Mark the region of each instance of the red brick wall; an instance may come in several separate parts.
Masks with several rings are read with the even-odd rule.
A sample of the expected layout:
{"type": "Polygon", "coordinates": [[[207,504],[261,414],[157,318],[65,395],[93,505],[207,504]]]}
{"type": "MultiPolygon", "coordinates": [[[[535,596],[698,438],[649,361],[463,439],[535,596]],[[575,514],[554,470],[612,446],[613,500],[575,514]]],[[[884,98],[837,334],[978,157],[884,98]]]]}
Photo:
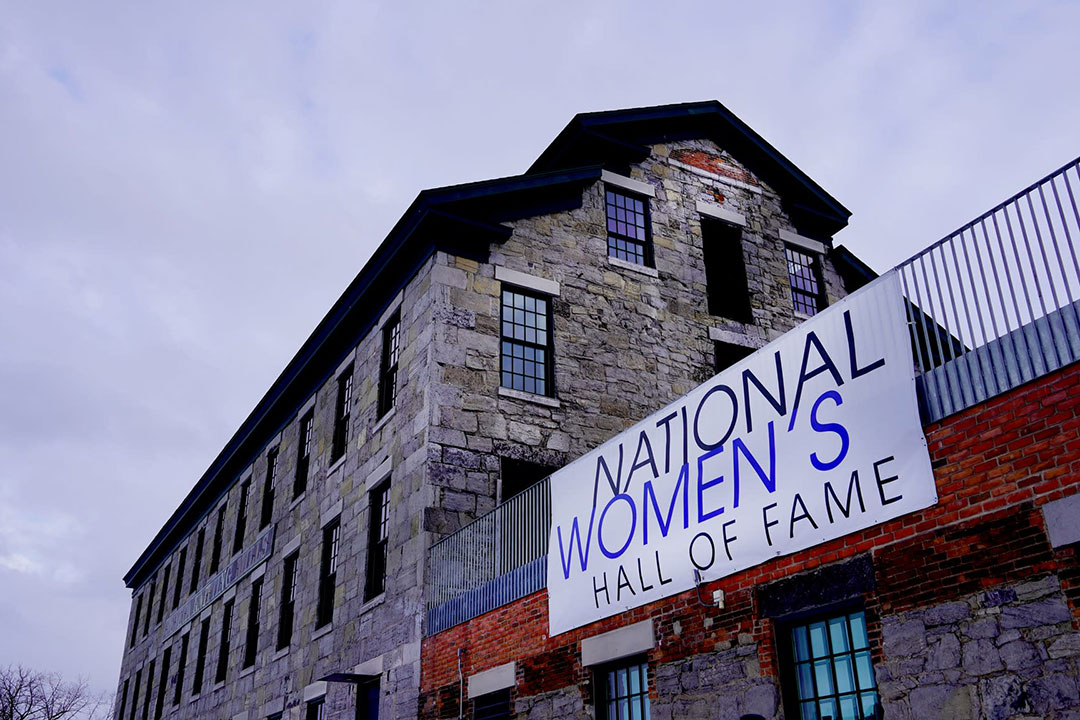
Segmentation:
{"type": "Polygon", "coordinates": [[[462,661],[465,676],[514,660],[518,661],[518,696],[528,696],[576,684],[588,687],[588,674],[578,663],[580,639],[651,617],[655,621],[658,641],[649,661],[661,663],[711,651],[748,633],[757,643],[763,673],[776,675],[771,622],[758,616],[753,587],[865,552],[873,554],[877,589],[866,605],[872,636],[879,634],[879,617],[960,597],[987,588],[1055,572],[1061,579],[1074,614],[1080,620],[1080,570],[1074,545],[1054,552],[1049,546],[1039,505],[1077,492],[1080,481],[1080,364],[1076,364],[925,429],[940,500],[935,506],[747,570],[707,585],[702,596],[709,598],[715,588],[725,591],[725,610],[701,607],[692,590],[549,639],[545,590],[426,639],[422,647],[421,710],[423,716],[442,716],[450,699],[457,714],[457,648],[466,648],[462,661]]]}

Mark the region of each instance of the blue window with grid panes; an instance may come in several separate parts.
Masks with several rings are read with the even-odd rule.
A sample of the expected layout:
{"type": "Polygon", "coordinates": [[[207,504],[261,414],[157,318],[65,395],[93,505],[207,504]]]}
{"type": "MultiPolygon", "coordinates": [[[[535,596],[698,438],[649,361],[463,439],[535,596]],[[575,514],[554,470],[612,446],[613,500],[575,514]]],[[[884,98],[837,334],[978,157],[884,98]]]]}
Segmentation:
{"type": "Polygon", "coordinates": [[[648,234],[647,205],[644,199],[608,188],[605,192],[606,216],[606,224],[608,240],[608,255],[613,258],[641,265],[651,265],[651,260],[648,234]]]}
{"type": "Polygon", "coordinates": [[[511,389],[541,395],[552,395],[551,371],[551,336],[550,299],[544,296],[530,293],[514,288],[503,288],[502,295],[501,337],[501,386],[511,389]]]}
{"type": "Polygon", "coordinates": [[[600,693],[598,699],[597,718],[604,720],[650,720],[650,706],[647,663],[642,661],[632,661],[627,663],[607,667],[602,670],[598,679],[600,693]]]}
{"type": "Polygon", "coordinates": [[[879,702],[872,664],[864,612],[857,611],[793,626],[790,639],[797,694],[798,712],[795,716],[804,720],[862,720],[875,717],[879,702]]]}

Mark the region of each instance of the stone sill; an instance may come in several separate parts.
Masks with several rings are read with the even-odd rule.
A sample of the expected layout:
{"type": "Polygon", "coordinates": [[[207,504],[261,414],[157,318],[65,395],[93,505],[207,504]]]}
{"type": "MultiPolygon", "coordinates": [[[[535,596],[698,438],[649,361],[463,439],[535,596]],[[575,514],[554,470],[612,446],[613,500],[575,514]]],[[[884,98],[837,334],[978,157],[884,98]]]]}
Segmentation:
{"type": "Polygon", "coordinates": [[[218,682],[213,686],[212,690],[215,692],[225,687],[226,683],[225,679],[222,681],[218,682]]]}
{"type": "Polygon", "coordinates": [[[384,592],[376,596],[362,605],[357,613],[362,614],[367,613],[383,603],[386,598],[385,590],[384,592]]]}
{"type": "Polygon", "coordinates": [[[499,386],[498,393],[501,397],[511,398],[552,408],[561,408],[561,401],[556,398],[512,389],[499,386]]]}
{"type": "Polygon", "coordinates": [[[396,412],[396,406],[389,410],[386,414],[379,419],[371,429],[371,433],[376,433],[393,418],[396,412]]]}
{"type": "Polygon", "coordinates": [[[314,641],[332,632],[333,630],[333,622],[330,622],[320,628],[316,629],[312,634],[310,640],[314,641]]]}
{"type": "Polygon", "coordinates": [[[271,662],[276,661],[284,657],[289,654],[291,647],[287,646],[275,652],[275,653],[271,658],[271,662]]]}
{"type": "Polygon", "coordinates": [[[306,495],[306,491],[297,496],[294,500],[292,500],[288,508],[288,512],[291,512],[293,510],[302,502],[306,495]]]}
{"type": "Polygon", "coordinates": [[[253,673],[255,669],[255,665],[254,664],[250,666],[241,670],[237,677],[242,678],[253,673]]]}
{"type": "Polygon", "coordinates": [[[609,264],[622,269],[628,270],[654,278],[658,278],[658,272],[656,268],[641,265],[609,256],[607,258],[609,264]]]}
{"type": "Polygon", "coordinates": [[[341,457],[337,459],[334,463],[329,466],[326,473],[327,479],[331,476],[344,465],[346,458],[347,453],[343,453],[341,457]]]}

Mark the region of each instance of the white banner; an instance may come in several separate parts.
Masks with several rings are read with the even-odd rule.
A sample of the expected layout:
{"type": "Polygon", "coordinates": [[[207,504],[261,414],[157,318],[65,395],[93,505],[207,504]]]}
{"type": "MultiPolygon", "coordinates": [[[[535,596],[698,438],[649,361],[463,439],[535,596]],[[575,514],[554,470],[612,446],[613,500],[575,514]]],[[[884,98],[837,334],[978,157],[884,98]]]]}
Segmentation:
{"type": "Polygon", "coordinates": [[[915,396],[913,358],[897,276],[894,271],[828,309],[551,476],[552,518],[547,570],[550,634],[554,635],[695,587],[695,569],[706,582],[935,504],[937,496],[915,396]]]}

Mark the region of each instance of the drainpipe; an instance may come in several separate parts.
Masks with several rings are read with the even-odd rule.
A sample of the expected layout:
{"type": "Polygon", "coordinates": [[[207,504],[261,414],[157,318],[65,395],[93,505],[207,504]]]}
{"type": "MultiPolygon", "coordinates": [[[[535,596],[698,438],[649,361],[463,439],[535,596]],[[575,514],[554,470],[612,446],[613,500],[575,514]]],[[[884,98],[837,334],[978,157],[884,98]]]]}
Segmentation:
{"type": "Polygon", "coordinates": [[[463,716],[463,703],[465,691],[462,666],[462,657],[464,652],[464,648],[459,648],[457,652],[458,677],[459,679],[459,711],[458,720],[462,720],[463,716]]]}

